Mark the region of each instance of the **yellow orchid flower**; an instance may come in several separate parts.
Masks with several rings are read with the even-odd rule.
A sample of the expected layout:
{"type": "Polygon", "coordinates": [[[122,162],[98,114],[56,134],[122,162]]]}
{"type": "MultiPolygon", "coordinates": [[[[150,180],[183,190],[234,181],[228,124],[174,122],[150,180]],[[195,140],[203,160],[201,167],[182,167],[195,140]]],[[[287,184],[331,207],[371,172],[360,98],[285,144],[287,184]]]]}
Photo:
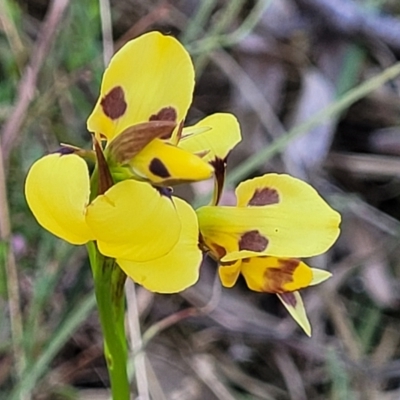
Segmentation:
{"type": "Polygon", "coordinates": [[[113,398],[128,399],[130,390],[126,367],[127,351],[124,323],[125,303],[123,287],[127,276],[151,291],[162,293],[180,292],[198,281],[202,252],[199,247],[199,226],[196,212],[185,201],[171,195],[172,191],[164,186],[207,179],[215,175],[216,193],[212,204],[216,204],[222,189],[228,152],[241,140],[239,124],[233,115],[221,113],[209,116],[192,127],[183,128],[184,120],[192,99],[194,84],[194,69],[189,54],[176,39],[153,31],[128,43],[112,59],[103,76],[99,98],[87,122],[88,130],[94,133],[94,150],[86,150],[70,145],[63,145],[60,151],[43,157],[35,162],[28,172],[25,184],[25,193],[28,205],[39,224],[58,237],[77,245],[86,244],[93,276],[94,288],[104,339],[104,348],[109,372],[113,398]],[[91,176],[85,160],[96,163],[91,176]]]}
{"type": "Polygon", "coordinates": [[[194,67],[189,55],[182,45],[174,38],[157,32],[151,32],[131,41],[115,54],[104,73],[99,98],[95,107],[87,122],[88,130],[95,133],[97,138],[105,138],[108,143],[105,153],[112,170],[114,164],[128,166],[136,179],[148,181],[158,185],[164,185],[208,179],[212,176],[214,169],[209,163],[214,155],[226,154],[240,139],[240,131],[236,119],[228,114],[218,114],[207,120],[206,137],[212,132],[214,142],[219,144],[212,144],[209,139],[199,142],[201,133],[192,139],[185,140],[185,144],[177,146],[182,135],[187,136],[188,129],[182,130],[183,123],[191,102],[194,88],[194,67]],[[205,148],[199,149],[194,143],[201,145],[206,144],[205,148]],[[227,120],[229,126],[223,126],[227,120]],[[193,143],[185,150],[189,142],[193,143]]]}
{"type": "Polygon", "coordinates": [[[84,160],[74,154],[65,155],[56,153],[44,157],[35,162],[26,176],[25,193],[28,204],[38,222],[47,230],[70,243],[80,245],[96,239],[100,253],[104,255],[114,258],[127,275],[150,290],[157,292],[178,292],[195,283],[198,278],[198,270],[201,260],[201,253],[198,247],[198,225],[195,212],[188,204],[179,198],[167,196],[148,184],[132,180],[125,180],[116,184],[90,202],[90,180],[88,168],[84,160]],[[165,276],[168,272],[172,275],[169,281],[165,276]]]}
{"type": "Polygon", "coordinates": [[[228,152],[241,140],[239,124],[234,116],[222,113],[209,116],[193,127],[183,128],[183,122],[191,102],[194,86],[194,69],[189,54],[175,38],[152,32],[131,41],[115,54],[104,74],[99,98],[87,122],[88,129],[98,138],[107,139],[104,152],[99,145],[96,152],[83,150],[66,144],[61,152],[46,156],[36,162],[28,173],[25,189],[28,204],[39,223],[55,235],[73,244],[83,244],[96,240],[98,249],[105,256],[114,258],[127,275],[150,290],[158,292],[179,292],[197,281],[201,252],[198,248],[198,224],[196,215],[192,208],[181,199],[166,195],[165,190],[152,187],[148,182],[161,186],[210,178],[219,159],[225,165],[228,152]],[[98,191],[95,179],[91,178],[83,157],[99,163],[102,158],[109,177],[106,187],[98,191]]]}
{"type": "Polygon", "coordinates": [[[207,206],[197,209],[202,244],[219,262],[219,275],[224,287],[233,287],[241,273],[252,291],[276,293],[293,317],[305,331],[310,336],[311,330],[300,295],[297,290],[323,282],[332,275],[325,271],[313,268],[300,261],[297,257],[309,257],[324,253],[333,245],[339,234],[340,215],[329,206],[309,184],[287,175],[269,174],[241,183],[236,190],[237,207],[207,206]]]}

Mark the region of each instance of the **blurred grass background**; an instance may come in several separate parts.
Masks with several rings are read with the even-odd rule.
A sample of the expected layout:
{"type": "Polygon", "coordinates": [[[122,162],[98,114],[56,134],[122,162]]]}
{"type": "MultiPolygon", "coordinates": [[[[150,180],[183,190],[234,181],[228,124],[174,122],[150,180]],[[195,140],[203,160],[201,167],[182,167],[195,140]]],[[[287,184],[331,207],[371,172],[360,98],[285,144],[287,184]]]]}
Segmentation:
{"type": "MultiPolygon", "coordinates": [[[[200,283],[180,295],[155,295],[138,288],[138,303],[143,332],[162,319],[187,308],[208,306],[197,316],[183,319],[154,337],[146,346],[146,372],[152,400],[275,399],[400,400],[400,253],[398,244],[400,233],[400,102],[399,98],[400,8],[397,1],[293,0],[172,0],[148,1],[0,0],[0,399],[107,399],[107,373],[102,353],[102,339],[94,307],[90,270],[84,248],[72,247],[40,228],[27,208],[23,193],[24,178],[31,164],[40,156],[56,149],[61,142],[89,148],[90,139],[85,122],[97,98],[104,61],[127,41],[153,28],[177,36],[191,52],[197,71],[197,87],[187,124],[216,111],[234,112],[240,120],[244,140],[230,157],[230,172],[223,202],[232,203],[234,185],[241,180],[270,171],[288,172],[312,183],[343,216],[342,236],[330,253],[309,261],[311,265],[333,271],[333,278],[321,286],[302,291],[313,328],[313,337],[309,340],[292,321],[274,295],[251,293],[241,281],[234,289],[221,289],[215,281],[216,267],[210,260],[204,260],[200,283]]],[[[207,182],[176,190],[194,204],[202,204],[211,187],[207,182]]]]}

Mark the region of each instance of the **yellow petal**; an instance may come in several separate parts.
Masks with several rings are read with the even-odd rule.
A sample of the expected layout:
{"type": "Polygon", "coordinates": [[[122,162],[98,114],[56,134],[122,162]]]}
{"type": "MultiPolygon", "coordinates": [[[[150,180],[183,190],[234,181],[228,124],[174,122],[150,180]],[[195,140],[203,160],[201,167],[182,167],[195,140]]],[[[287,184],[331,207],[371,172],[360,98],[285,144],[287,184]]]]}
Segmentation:
{"type": "Polygon", "coordinates": [[[255,257],[242,259],[241,272],[244,277],[249,288],[252,290],[260,292],[276,293],[291,292],[309,286],[312,280],[313,276],[311,268],[307,265],[299,260],[295,259],[286,259],[266,256],[264,257],[255,257]]]}
{"type": "Polygon", "coordinates": [[[238,199],[238,207],[204,207],[198,210],[200,226],[203,236],[223,247],[225,242],[234,240],[238,242],[236,253],[225,256],[222,260],[227,261],[259,255],[268,255],[287,258],[298,257],[308,257],[320,254],[326,251],[333,245],[339,234],[340,215],[327,204],[310,185],[287,175],[269,174],[262,177],[253,179],[240,184],[236,191],[238,199]]]}
{"type": "Polygon", "coordinates": [[[141,179],[151,181],[152,183],[170,185],[182,182],[187,182],[198,181],[210,178],[213,172],[213,167],[196,155],[172,145],[164,142],[159,139],[154,139],[142,150],[133,158],[129,164],[133,172],[141,179]]]}
{"type": "Polygon", "coordinates": [[[182,45],[173,37],[163,35],[157,32],[151,32],[129,42],[115,54],[104,74],[99,99],[87,122],[88,130],[103,135],[109,140],[133,125],[151,120],[167,120],[179,123],[184,119],[191,102],[194,85],[194,69],[189,55],[182,45]]]}
{"type": "Polygon", "coordinates": [[[239,250],[237,235],[236,233],[225,229],[224,222],[220,217],[220,212],[222,208],[226,208],[228,207],[212,206],[205,206],[197,209],[196,211],[199,222],[199,227],[202,238],[205,245],[211,252],[217,260],[223,259],[224,261],[226,255],[235,252],[239,250]]]}
{"type": "Polygon", "coordinates": [[[331,273],[325,270],[315,268],[311,268],[313,276],[310,286],[313,286],[321,283],[330,278],[332,275],[331,273]]]}
{"type": "Polygon", "coordinates": [[[103,195],[98,196],[89,206],[87,212],[87,222],[96,236],[100,253],[110,257],[142,261],[154,260],[168,253],[176,244],[180,236],[181,224],[173,199],[163,195],[157,190],[148,184],[131,180],[127,180],[118,183],[110,189],[103,195]]]}
{"type": "Polygon", "coordinates": [[[25,193],[28,204],[38,222],[48,231],[72,244],[83,244],[94,239],[93,235],[86,223],[85,218],[86,207],[89,201],[90,189],[89,173],[85,161],[75,154],[65,155],[56,153],[44,157],[35,162],[28,173],[25,184],[25,193]]]}
{"type": "Polygon", "coordinates": [[[281,301],[292,317],[299,325],[310,338],[311,334],[311,328],[301,296],[298,291],[290,293],[278,294],[278,297],[281,301]]]}
{"type": "Polygon", "coordinates": [[[197,282],[199,274],[199,269],[202,258],[202,254],[198,247],[198,227],[196,215],[193,210],[187,203],[180,199],[176,198],[175,203],[182,225],[181,234],[177,243],[166,255],[150,261],[142,262],[138,262],[120,259],[116,259],[118,263],[128,276],[152,292],[165,293],[173,293],[182,291],[197,282]]]}
{"type": "Polygon", "coordinates": [[[183,136],[179,143],[179,147],[196,154],[204,154],[203,160],[210,162],[218,158],[224,161],[229,153],[241,140],[240,126],[237,120],[232,114],[224,113],[218,113],[209,116],[203,119],[193,126],[189,127],[183,129],[183,136]]]}
{"type": "Polygon", "coordinates": [[[226,287],[230,288],[234,286],[239,276],[241,271],[240,267],[242,262],[240,259],[239,261],[238,261],[231,265],[219,265],[218,271],[221,282],[224,287],[226,287]]]}

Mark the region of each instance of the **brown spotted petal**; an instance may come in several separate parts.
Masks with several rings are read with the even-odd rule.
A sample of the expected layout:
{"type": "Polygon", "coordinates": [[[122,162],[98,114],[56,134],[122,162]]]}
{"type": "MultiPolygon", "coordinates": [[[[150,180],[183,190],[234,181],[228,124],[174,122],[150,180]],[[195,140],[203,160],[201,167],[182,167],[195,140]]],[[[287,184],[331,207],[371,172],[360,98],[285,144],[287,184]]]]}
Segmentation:
{"type": "Polygon", "coordinates": [[[192,182],[207,179],[212,176],[213,170],[209,164],[197,156],[178,147],[172,145],[160,139],[157,138],[153,140],[131,159],[129,165],[131,170],[138,179],[148,181],[158,185],[170,185],[187,182],[192,182]]]}
{"type": "Polygon", "coordinates": [[[185,119],[186,114],[192,100],[194,85],[194,69],[189,54],[175,38],[163,35],[158,32],[149,32],[125,44],[112,58],[103,76],[99,98],[87,122],[88,130],[95,133],[97,137],[103,136],[109,141],[131,127],[141,123],[152,121],[168,121],[176,124],[185,119]]]}
{"type": "Polygon", "coordinates": [[[297,290],[318,284],[329,278],[332,274],[321,269],[311,268],[303,262],[297,259],[280,258],[266,256],[260,257],[247,258],[242,260],[240,270],[245,279],[249,289],[259,292],[276,293],[279,298],[294,319],[302,328],[309,337],[311,334],[311,329],[301,297],[297,290]]]}
{"type": "Polygon", "coordinates": [[[313,279],[313,273],[311,268],[303,262],[297,259],[287,259],[265,256],[267,257],[254,257],[242,260],[241,271],[250,289],[258,292],[279,293],[292,292],[309,286],[313,279]]]}
{"type": "MultiPolygon", "coordinates": [[[[226,224],[232,225],[227,229],[235,231],[239,234],[244,231],[256,229],[269,241],[265,254],[280,257],[308,257],[320,254],[328,250],[336,240],[340,232],[339,225],[341,219],[339,213],[332,209],[309,184],[287,175],[273,174],[268,174],[260,177],[241,183],[236,190],[238,208],[232,209],[225,209],[220,211],[218,217],[214,219],[214,224],[220,229],[226,229],[226,224]]],[[[236,254],[228,256],[225,261],[252,256],[252,253],[244,253],[240,256],[236,254]]]]}

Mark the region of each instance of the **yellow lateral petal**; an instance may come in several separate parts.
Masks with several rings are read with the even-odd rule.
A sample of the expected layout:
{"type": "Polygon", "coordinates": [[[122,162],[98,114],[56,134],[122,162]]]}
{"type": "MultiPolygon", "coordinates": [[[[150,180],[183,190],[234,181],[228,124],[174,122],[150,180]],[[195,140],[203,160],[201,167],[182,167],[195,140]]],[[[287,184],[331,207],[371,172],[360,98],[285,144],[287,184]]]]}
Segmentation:
{"type": "Polygon", "coordinates": [[[188,182],[204,180],[210,178],[213,173],[213,167],[196,155],[172,145],[166,143],[159,139],[155,139],[142,150],[133,158],[129,164],[133,171],[139,178],[144,179],[156,184],[170,185],[183,182],[188,182]]]}
{"type": "Polygon", "coordinates": [[[274,293],[291,292],[309,286],[313,277],[311,268],[299,260],[295,259],[287,259],[265,256],[267,257],[255,257],[242,260],[241,272],[244,277],[249,288],[254,291],[263,292],[274,293]]]}
{"type": "MultiPolygon", "coordinates": [[[[308,257],[320,254],[328,250],[336,240],[339,234],[340,215],[327,204],[310,185],[287,175],[269,174],[262,177],[253,179],[240,184],[236,191],[238,199],[238,207],[217,207],[213,210],[209,207],[204,207],[198,211],[200,226],[204,236],[211,235],[216,239],[225,240],[235,238],[239,243],[237,250],[253,251],[261,255],[268,255],[287,258],[308,257]]],[[[241,257],[239,253],[223,259],[225,261],[249,257],[249,252],[241,257]]],[[[215,242],[222,246],[224,244],[215,242]]]]}
{"type": "Polygon", "coordinates": [[[332,273],[329,272],[325,270],[315,268],[311,268],[313,275],[312,282],[311,280],[310,286],[313,286],[321,283],[328,279],[332,276],[332,273]]]}
{"type": "Polygon", "coordinates": [[[192,153],[200,154],[204,153],[203,159],[208,162],[212,161],[216,158],[225,160],[229,153],[241,140],[240,126],[237,120],[232,114],[224,113],[216,113],[203,119],[193,126],[189,127],[183,129],[183,136],[178,146],[192,153]]]}
{"type": "Polygon", "coordinates": [[[240,274],[241,270],[241,265],[242,261],[240,260],[231,265],[219,265],[218,271],[221,282],[224,287],[226,287],[230,288],[234,286],[240,274]]]}
{"type": "Polygon", "coordinates": [[[136,262],[117,258],[117,262],[127,275],[150,291],[161,293],[173,293],[182,291],[197,282],[199,274],[199,269],[202,258],[202,254],[198,247],[198,227],[196,215],[191,207],[181,199],[175,198],[175,202],[180,219],[182,223],[182,231],[176,246],[172,248],[170,252],[159,258],[145,262],[136,262]]]}
{"type": "Polygon", "coordinates": [[[177,124],[184,119],[191,102],[194,85],[194,69],[189,55],[182,45],[174,38],[170,36],[165,36],[157,32],[151,32],[129,42],[115,54],[104,74],[99,99],[87,122],[88,130],[97,134],[103,134],[109,141],[123,131],[133,125],[151,120],[174,120],[177,124]]]}
{"type": "Polygon", "coordinates": [[[307,316],[301,296],[299,292],[293,292],[291,293],[286,293],[277,295],[294,320],[295,320],[308,336],[311,337],[311,326],[307,316]]]}
{"type": "Polygon", "coordinates": [[[110,257],[143,261],[153,260],[167,254],[176,244],[180,236],[181,224],[173,199],[163,195],[157,190],[148,184],[131,180],[127,180],[118,183],[107,191],[104,195],[98,196],[89,206],[87,212],[87,222],[96,236],[100,253],[110,257]]]}
{"type": "Polygon", "coordinates": [[[75,154],[63,155],[56,153],[43,157],[34,163],[28,173],[25,184],[25,193],[28,204],[38,222],[48,231],[72,244],[83,244],[94,239],[93,235],[86,223],[85,218],[86,207],[89,201],[90,189],[89,173],[85,161],[75,154]]]}

